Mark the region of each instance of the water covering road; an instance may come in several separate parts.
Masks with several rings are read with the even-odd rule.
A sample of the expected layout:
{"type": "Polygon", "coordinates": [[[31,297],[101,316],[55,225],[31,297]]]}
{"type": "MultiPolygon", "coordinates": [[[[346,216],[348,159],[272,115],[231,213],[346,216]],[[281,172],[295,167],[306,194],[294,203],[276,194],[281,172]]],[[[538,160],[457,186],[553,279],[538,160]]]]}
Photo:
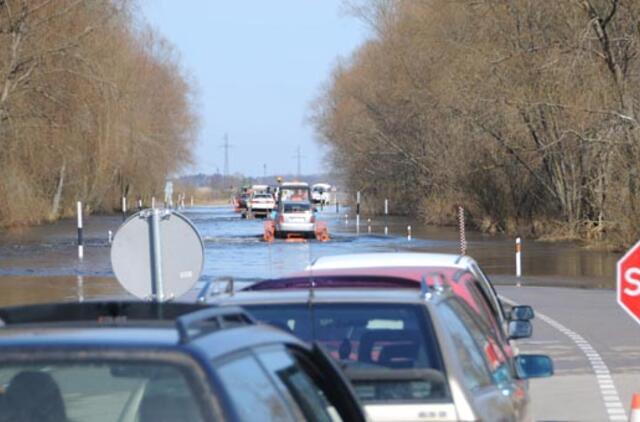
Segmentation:
{"type": "MultiPolygon", "coordinates": [[[[332,205],[319,212],[319,218],[328,222],[332,239],[330,242],[287,243],[283,241],[267,244],[261,240],[263,220],[243,220],[229,205],[187,208],[182,212],[196,224],[205,244],[205,263],[201,281],[229,277],[241,282],[278,276],[301,269],[318,256],[360,252],[407,250],[439,252],[457,252],[459,248],[458,232],[455,228],[426,226],[403,218],[388,218],[389,236],[384,235],[384,219],[380,217],[372,222],[370,234],[366,216],[361,219],[360,233],[357,234],[353,215],[346,219],[345,214],[351,212],[343,207],[338,215],[332,205]],[[412,225],[412,241],[406,240],[407,225],[412,225]]],[[[94,215],[85,218],[85,256],[83,261],[77,260],[75,219],[64,220],[54,224],[11,230],[0,233],[0,305],[57,300],[73,300],[79,295],[86,297],[119,294],[123,292],[113,278],[109,257],[108,230],[115,233],[123,217],[94,215]]],[[[523,272],[538,284],[546,284],[589,287],[611,287],[613,283],[615,262],[618,256],[610,253],[586,250],[573,243],[524,242],[523,272]]],[[[514,272],[513,239],[501,236],[492,236],[467,232],[468,253],[476,258],[489,274],[498,275],[495,280],[512,282],[505,276],[514,272]]]]}
{"type": "MultiPolygon", "coordinates": [[[[611,421],[626,420],[626,408],[633,392],[640,391],[640,328],[618,307],[612,289],[617,255],[583,249],[572,243],[524,242],[523,287],[515,288],[513,238],[495,237],[469,232],[467,236],[469,254],[478,260],[496,283],[503,284],[497,290],[507,298],[534,306],[539,315],[534,321],[534,337],[521,343],[522,351],[548,354],[554,359],[556,375],[550,379],[533,380],[531,384],[533,408],[538,421],[611,421]],[[588,290],[562,287],[606,288],[588,290]]],[[[389,236],[384,236],[384,220],[373,221],[370,234],[365,216],[357,235],[353,218],[345,220],[346,209],[339,214],[330,206],[318,215],[328,222],[332,238],[330,242],[286,243],[280,240],[270,244],[261,241],[262,220],[243,220],[228,206],[186,208],[183,213],[195,223],[205,243],[205,263],[201,282],[231,276],[241,282],[277,276],[301,269],[318,256],[358,252],[406,250],[438,252],[459,252],[458,231],[454,228],[427,227],[402,218],[389,219],[389,236]],[[406,226],[411,224],[414,239],[407,241],[406,226]]],[[[53,224],[0,233],[0,305],[118,295],[125,294],[114,279],[109,260],[108,230],[115,232],[123,219],[117,216],[91,216],[85,219],[85,259],[80,263],[77,258],[75,221],[67,220],[53,224]]]]}

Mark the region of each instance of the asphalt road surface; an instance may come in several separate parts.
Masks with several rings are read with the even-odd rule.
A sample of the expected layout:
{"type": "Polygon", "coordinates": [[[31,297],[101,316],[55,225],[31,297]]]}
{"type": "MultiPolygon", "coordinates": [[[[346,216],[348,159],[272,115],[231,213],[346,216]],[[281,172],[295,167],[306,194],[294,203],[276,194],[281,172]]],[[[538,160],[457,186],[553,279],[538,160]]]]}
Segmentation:
{"type": "Polygon", "coordinates": [[[530,385],[535,418],[539,421],[627,421],[633,392],[640,393],[640,325],[634,321],[619,307],[613,290],[594,290],[554,287],[526,287],[526,278],[523,287],[502,286],[496,287],[499,293],[505,300],[533,306],[537,314],[533,322],[534,333],[531,339],[519,342],[520,352],[525,353],[544,353],[554,358],[555,376],[546,379],[532,380],[530,385]]]}

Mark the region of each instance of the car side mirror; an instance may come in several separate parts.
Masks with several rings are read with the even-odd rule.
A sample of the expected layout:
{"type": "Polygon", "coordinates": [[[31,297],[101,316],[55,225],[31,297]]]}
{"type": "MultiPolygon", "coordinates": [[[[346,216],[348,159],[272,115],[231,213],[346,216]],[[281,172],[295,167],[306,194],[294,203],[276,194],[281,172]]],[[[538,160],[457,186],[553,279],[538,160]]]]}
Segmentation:
{"type": "Polygon", "coordinates": [[[531,337],[533,330],[533,325],[528,321],[524,321],[517,320],[513,321],[510,321],[508,327],[508,335],[509,339],[518,339],[527,338],[531,337]]]}
{"type": "Polygon", "coordinates": [[[522,354],[515,357],[515,362],[516,372],[519,379],[524,379],[546,377],[552,376],[554,372],[553,360],[548,355],[522,354]]]}
{"type": "Polygon", "coordinates": [[[531,306],[527,305],[519,305],[511,308],[509,315],[509,320],[513,321],[515,320],[524,321],[528,321],[532,320],[535,316],[534,310],[531,306]]]}

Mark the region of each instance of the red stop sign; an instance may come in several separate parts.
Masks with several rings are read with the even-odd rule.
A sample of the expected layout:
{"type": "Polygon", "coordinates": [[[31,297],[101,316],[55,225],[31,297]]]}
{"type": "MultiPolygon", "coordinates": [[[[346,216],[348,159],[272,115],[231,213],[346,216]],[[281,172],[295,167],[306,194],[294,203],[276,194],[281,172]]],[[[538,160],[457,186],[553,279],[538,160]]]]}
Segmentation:
{"type": "Polygon", "coordinates": [[[621,307],[640,324],[640,242],[638,242],[617,262],[617,300],[621,307]]]}

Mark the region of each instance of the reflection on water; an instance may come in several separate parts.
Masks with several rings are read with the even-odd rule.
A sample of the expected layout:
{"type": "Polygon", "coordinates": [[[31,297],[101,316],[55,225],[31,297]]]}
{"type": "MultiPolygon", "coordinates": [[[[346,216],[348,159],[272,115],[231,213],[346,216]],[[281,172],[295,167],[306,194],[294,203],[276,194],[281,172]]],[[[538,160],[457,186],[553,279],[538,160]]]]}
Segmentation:
{"type": "MultiPolygon", "coordinates": [[[[187,208],[184,212],[196,225],[205,243],[205,262],[202,281],[230,276],[239,281],[247,281],[278,276],[302,269],[318,256],[360,252],[397,251],[412,250],[416,251],[457,253],[459,249],[458,234],[456,228],[423,226],[403,218],[388,218],[389,236],[384,235],[384,224],[382,219],[372,221],[370,234],[364,217],[357,235],[354,219],[345,220],[345,208],[339,216],[329,207],[319,214],[319,218],[328,222],[332,240],[326,243],[311,241],[304,243],[288,243],[281,241],[268,244],[261,241],[263,220],[243,220],[228,206],[187,208]],[[406,236],[409,223],[412,227],[412,240],[408,241],[406,236]]],[[[54,224],[0,232],[0,305],[58,300],[76,300],[80,294],[85,297],[121,295],[123,291],[114,280],[109,260],[108,230],[115,232],[123,220],[119,216],[91,216],[85,219],[85,259],[80,263],[77,258],[75,220],[65,220],[54,224]]],[[[613,286],[617,254],[582,249],[571,242],[555,243],[525,241],[523,245],[523,274],[541,280],[545,278],[564,285],[613,286]]],[[[513,274],[515,270],[513,239],[470,232],[467,236],[468,254],[476,258],[489,274],[500,275],[513,274]]]]}
{"type": "Polygon", "coordinates": [[[114,278],[91,277],[81,276],[49,276],[45,277],[23,276],[1,276],[0,281],[0,306],[4,306],[31,303],[40,303],[60,301],[73,301],[99,297],[121,296],[127,295],[114,278]]]}

